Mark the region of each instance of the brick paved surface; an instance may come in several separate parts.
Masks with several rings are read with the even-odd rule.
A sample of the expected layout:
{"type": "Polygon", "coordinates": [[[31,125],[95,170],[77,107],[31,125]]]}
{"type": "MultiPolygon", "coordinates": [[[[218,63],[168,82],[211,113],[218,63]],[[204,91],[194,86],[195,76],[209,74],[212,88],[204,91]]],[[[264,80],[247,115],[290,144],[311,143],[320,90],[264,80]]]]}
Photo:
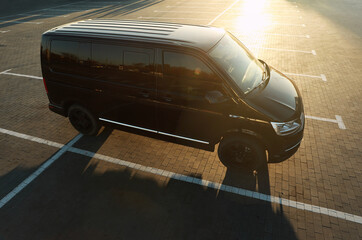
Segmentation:
{"type": "MultiPolygon", "coordinates": [[[[352,22],[362,22],[356,11],[362,8],[358,1],[347,1],[343,4],[332,1],[326,6],[323,0],[316,3],[307,0],[294,2],[281,1],[262,1],[268,6],[258,11],[258,7],[250,8],[255,1],[240,1],[213,22],[213,26],[224,27],[240,38],[257,56],[283,72],[316,76],[325,75],[327,80],[305,76],[292,76],[302,93],[306,115],[333,119],[340,114],[347,129],[340,129],[336,123],[307,119],[304,139],[298,152],[288,160],[278,163],[269,163],[266,170],[254,175],[243,174],[235,170],[226,168],[219,160],[216,153],[118,130],[104,129],[98,137],[84,137],[73,146],[135,163],[284,198],[362,216],[362,179],[361,175],[362,157],[362,87],[360,77],[362,73],[362,35],[352,22]],[[254,17],[264,18],[264,24],[251,28],[254,17]],[[344,9],[346,15],[337,12],[339,8],[344,9]]],[[[66,153],[32,183],[0,210],[0,239],[123,239],[151,238],[188,239],[362,239],[362,225],[341,219],[205,188],[109,163],[72,153],[66,153]]],[[[18,16],[6,18],[4,13],[0,19],[0,72],[10,69],[14,73],[41,76],[39,50],[41,33],[53,27],[72,21],[91,18],[139,19],[197,24],[207,24],[233,3],[233,1],[213,1],[206,5],[199,2],[167,1],[126,1],[115,4],[102,4],[93,1],[60,8],[73,11],[57,11],[53,9],[39,12],[40,16],[18,16]],[[58,15],[54,17],[45,17],[40,14],[58,15]],[[73,9],[84,9],[89,11],[77,12],[73,9]]],[[[0,74],[0,127],[22,133],[65,144],[77,134],[66,119],[47,110],[48,101],[41,80],[0,74]]],[[[0,133],[0,199],[55,153],[58,149],[0,133]]],[[[58,5],[66,3],[59,0],[58,5]]]]}

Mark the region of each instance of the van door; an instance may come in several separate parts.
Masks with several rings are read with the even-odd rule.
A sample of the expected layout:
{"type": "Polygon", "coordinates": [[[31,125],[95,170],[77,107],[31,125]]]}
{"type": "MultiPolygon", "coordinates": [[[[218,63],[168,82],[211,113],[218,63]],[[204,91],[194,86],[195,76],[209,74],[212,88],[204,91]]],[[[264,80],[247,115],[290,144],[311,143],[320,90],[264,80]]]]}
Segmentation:
{"type": "Polygon", "coordinates": [[[156,130],[156,109],[155,105],[156,93],[156,79],[154,73],[154,49],[138,47],[132,47],[100,43],[92,43],[92,70],[94,77],[104,82],[104,89],[99,89],[103,97],[102,105],[102,110],[100,114],[100,120],[128,127],[153,131],[156,130]]]}
{"type": "Polygon", "coordinates": [[[158,97],[159,105],[157,111],[158,128],[161,134],[168,135],[197,142],[205,143],[213,143],[217,141],[227,124],[229,109],[235,107],[235,103],[231,99],[223,86],[221,79],[214,73],[208,65],[196,56],[179,52],[167,51],[162,51],[163,73],[163,77],[158,80],[158,97]]]}

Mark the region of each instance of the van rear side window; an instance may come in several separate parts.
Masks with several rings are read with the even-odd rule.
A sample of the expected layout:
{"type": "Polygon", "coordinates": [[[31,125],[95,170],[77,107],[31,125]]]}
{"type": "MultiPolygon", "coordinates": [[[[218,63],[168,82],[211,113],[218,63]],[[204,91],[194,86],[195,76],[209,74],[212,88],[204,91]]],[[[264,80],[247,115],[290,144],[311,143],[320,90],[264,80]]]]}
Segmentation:
{"type": "Polygon", "coordinates": [[[62,73],[77,74],[82,75],[89,72],[85,69],[89,67],[91,56],[91,43],[82,42],[57,40],[51,40],[51,52],[50,61],[51,65],[50,66],[53,71],[62,73]]]}
{"type": "Polygon", "coordinates": [[[148,54],[144,53],[136,52],[132,52],[126,51],[124,54],[124,65],[125,71],[136,72],[142,72],[146,73],[150,71],[150,57],[148,54]]]}
{"type": "Polygon", "coordinates": [[[104,44],[94,43],[92,45],[92,65],[91,63],[92,71],[92,77],[99,79],[115,81],[119,80],[120,75],[123,68],[123,55],[122,57],[123,49],[121,46],[104,44]]]}

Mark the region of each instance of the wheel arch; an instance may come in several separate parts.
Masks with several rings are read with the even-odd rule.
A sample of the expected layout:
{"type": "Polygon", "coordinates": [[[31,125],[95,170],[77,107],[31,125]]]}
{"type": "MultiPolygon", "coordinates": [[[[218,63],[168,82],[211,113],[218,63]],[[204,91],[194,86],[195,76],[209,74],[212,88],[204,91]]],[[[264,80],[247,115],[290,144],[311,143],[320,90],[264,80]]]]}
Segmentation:
{"type": "Polygon", "coordinates": [[[95,112],[91,109],[85,104],[83,102],[76,99],[68,99],[63,102],[63,105],[64,111],[66,115],[67,118],[68,116],[70,107],[74,105],[78,105],[88,110],[89,111],[96,117],[96,114],[93,113],[95,112]]]}
{"type": "Polygon", "coordinates": [[[227,131],[221,136],[219,141],[220,141],[224,138],[237,135],[240,136],[253,139],[266,149],[267,149],[267,144],[264,138],[259,134],[254,131],[247,129],[231,129],[227,131]]]}

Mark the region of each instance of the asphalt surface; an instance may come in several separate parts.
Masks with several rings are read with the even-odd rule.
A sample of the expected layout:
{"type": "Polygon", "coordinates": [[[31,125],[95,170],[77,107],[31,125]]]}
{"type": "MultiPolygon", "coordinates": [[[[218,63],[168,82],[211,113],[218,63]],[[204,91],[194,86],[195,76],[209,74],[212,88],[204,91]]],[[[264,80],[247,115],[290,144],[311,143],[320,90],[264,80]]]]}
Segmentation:
{"type": "Polygon", "coordinates": [[[359,0],[338,1],[282,0],[266,1],[205,1],[149,0],[113,2],[89,1],[75,2],[65,1],[5,1],[0,11],[0,228],[0,239],[227,239],[362,239],[362,233],[362,146],[362,67],[362,42],[361,21],[362,4],[359,0]],[[123,131],[104,128],[97,137],[79,136],[67,119],[50,112],[47,107],[48,101],[41,78],[40,59],[40,37],[43,32],[53,27],[70,22],[90,18],[121,19],[133,19],[207,25],[222,27],[232,32],[258,57],[291,77],[302,93],[307,118],[304,139],[297,154],[282,162],[269,164],[256,174],[247,174],[224,166],[217,157],[217,150],[212,152],[123,131]]]}

